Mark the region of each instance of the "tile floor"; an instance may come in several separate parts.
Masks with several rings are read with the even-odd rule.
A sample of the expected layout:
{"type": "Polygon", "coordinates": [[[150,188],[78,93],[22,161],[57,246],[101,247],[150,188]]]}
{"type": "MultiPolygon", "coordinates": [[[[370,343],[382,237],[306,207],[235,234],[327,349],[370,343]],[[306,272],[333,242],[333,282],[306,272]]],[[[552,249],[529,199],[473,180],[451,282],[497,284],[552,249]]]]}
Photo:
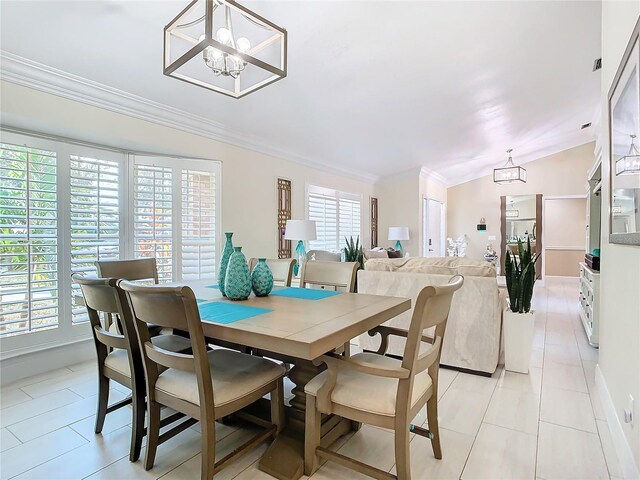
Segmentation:
{"type": "MultiPolygon", "coordinates": [[[[501,366],[491,379],[441,369],[439,413],[444,459],[434,460],[429,440],[418,436],[412,437],[411,448],[413,477],[419,479],[588,479],[617,478],[622,476],[594,385],[594,373],[598,351],[588,345],[577,314],[577,282],[555,281],[537,287],[535,298],[536,332],[529,376],[506,372],[501,366]]],[[[128,459],[130,410],[126,409],[108,415],[102,435],[93,434],[97,374],[92,361],[21,380],[0,389],[0,479],[31,479],[132,478],[195,479],[199,477],[200,426],[196,425],[159,447],[155,468],[146,472],[139,461],[131,464],[128,459]]],[[[395,472],[392,432],[365,425],[359,432],[341,439],[333,448],[390,472],[395,472]]],[[[264,445],[221,472],[216,478],[256,479],[271,478],[257,469],[257,461],[265,449],[264,445]]],[[[251,432],[219,424],[217,453],[222,457],[244,441],[251,432]]],[[[313,479],[355,479],[360,475],[328,462],[314,475],[313,479]]],[[[126,390],[114,384],[112,400],[126,396],[126,390]]],[[[423,423],[423,414],[413,423],[423,423]]]]}

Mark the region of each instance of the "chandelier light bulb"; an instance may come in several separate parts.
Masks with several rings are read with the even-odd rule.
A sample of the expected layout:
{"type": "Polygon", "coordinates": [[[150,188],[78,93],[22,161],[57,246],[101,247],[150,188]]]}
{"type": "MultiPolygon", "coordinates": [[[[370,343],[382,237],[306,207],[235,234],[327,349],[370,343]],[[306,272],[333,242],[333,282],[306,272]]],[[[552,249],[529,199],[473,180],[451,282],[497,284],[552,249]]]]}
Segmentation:
{"type": "Polygon", "coordinates": [[[236,42],[238,50],[243,53],[246,53],[251,47],[250,41],[245,37],[241,37],[236,42]]]}
{"type": "Polygon", "coordinates": [[[223,27],[217,30],[216,37],[219,42],[226,45],[230,43],[231,39],[231,32],[226,28],[223,27]]]}

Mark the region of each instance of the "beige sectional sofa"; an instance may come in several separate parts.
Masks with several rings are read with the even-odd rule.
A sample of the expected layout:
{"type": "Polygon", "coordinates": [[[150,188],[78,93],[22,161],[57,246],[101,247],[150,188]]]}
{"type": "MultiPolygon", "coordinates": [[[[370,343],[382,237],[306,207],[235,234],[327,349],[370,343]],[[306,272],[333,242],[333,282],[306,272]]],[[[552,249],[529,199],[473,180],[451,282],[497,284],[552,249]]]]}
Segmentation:
{"type": "MultiPolygon", "coordinates": [[[[441,365],[484,374],[491,374],[496,370],[501,352],[502,312],[506,302],[505,293],[498,288],[495,268],[488,263],[457,257],[433,258],[370,259],[365,262],[365,270],[358,272],[358,292],[362,293],[408,297],[415,301],[420,290],[426,286],[446,283],[454,275],[459,274],[465,277],[464,286],[454,295],[444,340],[441,359],[441,365]]],[[[387,325],[408,329],[412,311],[408,311],[386,323],[387,325]]],[[[376,350],[379,343],[379,338],[366,335],[359,337],[361,347],[367,349],[376,350]]],[[[391,337],[388,353],[401,355],[404,347],[403,340],[391,337]]]]}

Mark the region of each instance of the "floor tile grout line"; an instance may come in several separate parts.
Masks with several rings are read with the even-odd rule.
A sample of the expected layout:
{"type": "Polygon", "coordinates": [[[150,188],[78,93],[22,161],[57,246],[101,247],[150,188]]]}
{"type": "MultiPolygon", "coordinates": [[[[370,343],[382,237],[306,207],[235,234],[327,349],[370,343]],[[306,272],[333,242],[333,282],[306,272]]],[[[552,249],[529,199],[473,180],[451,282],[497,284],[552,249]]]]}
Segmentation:
{"type": "Polygon", "coordinates": [[[539,442],[540,434],[540,429],[542,401],[544,379],[546,351],[546,337],[549,318],[548,317],[548,291],[545,286],[545,299],[544,303],[545,309],[544,325],[543,344],[542,367],[540,383],[540,387],[538,401],[538,418],[536,434],[535,463],[534,461],[534,478],[537,478],[538,470],[539,442]]]}

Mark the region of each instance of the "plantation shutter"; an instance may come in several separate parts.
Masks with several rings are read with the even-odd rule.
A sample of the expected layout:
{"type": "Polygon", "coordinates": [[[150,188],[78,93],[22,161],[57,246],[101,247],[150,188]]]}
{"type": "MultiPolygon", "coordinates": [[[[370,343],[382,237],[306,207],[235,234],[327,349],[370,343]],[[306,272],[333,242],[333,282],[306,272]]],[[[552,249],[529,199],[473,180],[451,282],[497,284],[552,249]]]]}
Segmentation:
{"type": "Polygon", "coordinates": [[[308,200],[308,219],[316,221],[316,226],[317,240],[308,242],[311,249],[328,250],[337,250],[338,220],[337,214],[338,210],[337,198],[331,196],[310,192],[308,200]]]}
{"type": "Polygon", "coordinates": [[[216,274],[216,230],[215,225],[216,199],[216,176],[213,172],[183,169],[181,177],[182,206],[181,245],[181,266],[183,279],[192,279],[215,278],[216,274]]]}
{"type": "Polygon", "coordinates": [[[56,153],[23,146],[0,143],[0,335],[34,331],[58,326],[58,223],[57,162],[56,153]]]}
{"type": "MultiPolygon", "coordinates": [[[[355,239],[360,236],[361,228],[360,222],[361,214],[361,202],[342,198],[339,199],[339,243],[340,249],[344,248],[346,244],[345,238],[353,237],[355,239]]],[[[360,244],[362,244],[362,239],[360,239],[360,244]]]]}
{"type": "MultiPolygon", "coordinates": [[[[120,255],[120,203],[119,199],[121,170],[119,162],[75,155],[70,157],[70,180],[71,272],[92,275],[96,274],[95,262],[99,260],[118,259],[120,255]]],[[[75,304],[81,293],[78,284],[72,284],[72,322],[88,321],[86,309],[82,304],[75,304]]]]}
{"type": "Polygon", "coordinates": [[[345,247],[345,237],[357,237],[361,235],[361,201],[358,195],[342,192],[310,185],[308,189],[308,219],[316,221],[317,240],[309,242],[310,248],[333,251],[338,251],[345,247]]]}
{"type": "Polygon", "coordinates": [[[171,167],[148,165],[136,163],[134,167],[133,184],[133,209],[134,254],[135,258],[153,257],[157,259],[158,276],[161,282],[170,282],[173,278],[173,186],[173,175],[171,167]]]}

